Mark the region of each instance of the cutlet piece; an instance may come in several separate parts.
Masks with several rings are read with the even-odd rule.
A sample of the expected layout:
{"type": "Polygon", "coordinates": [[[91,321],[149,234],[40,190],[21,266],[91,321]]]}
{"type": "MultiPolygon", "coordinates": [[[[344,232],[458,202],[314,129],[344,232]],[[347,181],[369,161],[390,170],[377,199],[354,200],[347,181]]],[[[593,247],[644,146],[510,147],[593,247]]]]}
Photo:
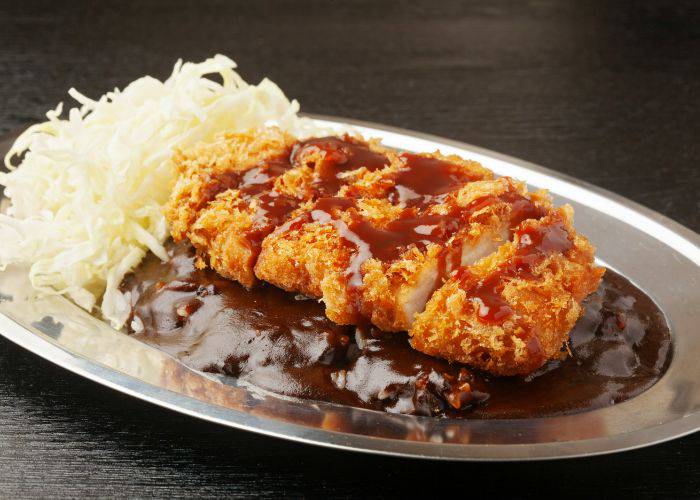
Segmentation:
{"type": "Polygon", "coordinates": [[[402,331],[410,328],[417,313],[422,312],[429,298],[457,267],[471,265],[496,251],[510,236],[510,230],[524,220],[543,216],[552,207],[549,198],[542,193],[527,193],[526,186],[505,177],[496,180],[476,181],[468,184],[439,203],[431,206],[417,216],[410,215],[415,209],[410,208],[397,220],[388,224],[383,231],[364,231],[363,237],[370,241],[370,249],[375,258],[369,259],[363,267],[363,279],[361,303],[361,314],[380,328],[390,331],[402,331]]]}
{"type": "Polygon", "coordinates": [[[288,291],[299,292],[310,297],[323,298],[326,308],[326,315],[333,321],[340,324],[358,323],[361,318],[357,315],[354,291],[361,285],[362,279],[359,267],[367,253],[362,243],[349,227],[359,217],[376,225],[384,225],[397,218],[403,209],[392,204],[386,199],[356,199],[336,197],[317,200],[313,205],[278,229],[263,241],[262,250],[255,268],[258,277],[288,291]]]}
{"type": "MultiPolygon", "coordinates": [[[[351,260],[344,241],[351,234],[341,236],[332,223],[313,221],[314,214],[321,214],[325,208],[312,207],[303,212],[293,224],[287,224],[264,241],[262,254],[256,266],[257,276],[289,291],[298,291],[313,297],[323,297],[329,314],[336,322],[352,323],[357,314],[345,287],[339,285],[347,272],[339,274],[338,269],[346,269],[351,260]]],[[[455,156],[443,156],[438,152],[431,154],[396,154],[386,150],[380,150],[390,162],[385,168],[358,169],[352,179],[345,177],[346,183],[337,193],[340,198],[378,201],[362,203],[360,211],[373,222],[383,227],[392,220],[385,214],[392,214],[394,218],[410,207],[414,216],[432,205],[440,204],[448,194],[473,181],[493,178],[493,173],[476,162],[468,161],[455,156]]],[[[436,250],[432,250],[430,259],[413,273],[413,286],[433,281],[435,272],[430,265],[438,258],[436,250]]],[[[323,205],[334,214],[355,205],[354,201],[324,200],[323,205]]],[[[413,300],[412,294],[407,291],[401,295],[407,301],[413,300]]],[[[401,326],[389,326],[385,320],[383,325],[392,330],[401,329],[401,326]]],[[[370,142],[370,147],[376,151],[377,145],[370,142]]],[[[362,280],[355,276],[351,281],[357,282],[362,280]]],[[[405,316],[412,317],[410,310],[405,316]]],[[[314,153],[313,147],[307,154],[314,153]]],[[[416,262],[422,257],[416,255],[416,262]]]]}
{"type": "Polygon", "coordinates": [[[369,321],[385,331],[401,331],[409,328],[416,313],[420,312],[431,295],[455,267],[471,264],[496,250],[509,237],[509,229],[528,217],[541,217],[550,207],[548,198],[540,194],[528,195],[523,184],[502,177],[502,179],[456,183],[463,186],[452,192],[424,195],[410,197],[413,203],[392,203],[390,198],[338,198],[322,199],[266,239],[255,270],[258,277],[284,289],[320,298],[326,303],[326,316],[339,324],[355,324],[369,321]]]}
{"type": "Polygon", "coordinates": [[[354,182],[371,172],[380,171],[395,162],[395,153],[381,146],[378,139],[366,141],[359,137],[345,135],[341,137],[332,137],[313,138],[298,143],[293,147],[292,158],[293,164],[301,168],[291,172],[283,181],[289,186],[296,183],[298,189],[303,191],[306,200],[335,196],[341,188],[354,182]]]}
{"type": "Polygon", "coordinates": [[[290,136],[274,126],[239,134],[221,134],[212,143],[200,143],[186,151],[178,151],[174,158],[178,176],[169,200],[165,207],[165,213],[174,241],[180,241],[184,239],[201,210],[207,206],[218,194],[241,185],[245,174],[265,160],[289,155],[295,140],[290,136]]]}
{"type": "Polygon", "coordinates": [[[501,246],[497,252],[472,266],[461,268],[431,297],[424,311],[418,315],[409,333],[413,347],[429,355],[467,364],[496,375],[510,375],[530,373],[558,355],[571,329],[582,313],[581,301],[596,289],[605,270],[594,265],[594,249],[584,237],[576,233],[572,226],[573,209],[565,205],[539,220],[526,220],[515,230],[513,240],[501,246]]]}
{"type": "Polygon", "coordinates": [[[263,238],[286,219],[298,206],[300,200],[274,191],[261,193],[257,196],[248,197],[245,190],[233,189],[222,193],[201,212],[187,235],[198,253],[197,266],[203,268],[208,265],[224,277],[235,280],[247,287],[253,287],[257,281],[253,270],[263,238]]]}
{"type": "MultiPolygon", "coordinates": [[[[209,265],[220,274],[250,287],[257,283],[253,270],[263,239],[278,226],[284,223],[287,219],[300,205],[321,195],[334,195],[340,187],[362,175],[387,166],[390,162],[385,151],[376,143],[367,143],[360,139],[347,136],[319,138],[295,143],[278,156],[265,156],[242,175],[238,184],[220,193],[199,210],[187,233],[188,237],[198,252],[198,266],[203,267],[209,265]]],[[[245,159],[251,157],[252,153],[246,150],[245,159]]]]}

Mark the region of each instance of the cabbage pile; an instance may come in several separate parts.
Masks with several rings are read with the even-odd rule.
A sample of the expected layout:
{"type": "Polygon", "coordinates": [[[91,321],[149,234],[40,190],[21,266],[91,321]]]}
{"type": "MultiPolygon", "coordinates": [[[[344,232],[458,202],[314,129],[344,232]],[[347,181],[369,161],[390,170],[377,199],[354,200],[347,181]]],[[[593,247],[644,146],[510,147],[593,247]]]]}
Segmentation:
{"type": "Polygon", "coordinates": [[[0,269],[15,264],[28,265],[32,286],[42,293],[63,294],[88,311],[93,311],[99,300],[102,314],[116,328],[121,328],[129,316],[129,301],[118,288],[126,273],[134,269],[149,251],[162,258],[167,258],[163,245],[169,234],[162,208],[168,197],[175,173],[172,158],[175,148],[186,148],[200,141],[210,140],[221,131],[241,132],[272,123],[301,136],[312,128],[310,122],[298,116],[298,103],[288,100],[278,86],[266,78],[259,85],[248,85],[234,70],[236,64],[226,56],[218,55],[201,63],[177,63],[170,77],[163,82],[148,76],[135,80],[120,92],[117,88],[94,101],[71,89],[68,94],[80,104],[62,117],[62,104],[47,114],[47,121],[30,127],[16,141],[4,161],[10,172],[0,174],[0,181],[10,202],[0,217],[0,269]],[[220,83],[206,76],[218,75],[220,83]]]}

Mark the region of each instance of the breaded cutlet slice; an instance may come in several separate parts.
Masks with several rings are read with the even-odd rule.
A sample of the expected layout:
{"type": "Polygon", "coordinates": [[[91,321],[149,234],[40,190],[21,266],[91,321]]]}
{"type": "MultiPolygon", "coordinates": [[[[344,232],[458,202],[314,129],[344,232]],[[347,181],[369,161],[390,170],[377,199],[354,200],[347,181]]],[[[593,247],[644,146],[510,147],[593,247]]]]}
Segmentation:
{"type": "Polygon", "coordinates": [[[455,267],[471,264],[494,251],[508,239],[510,228],[524,218],[546,213],[552,205],[544,194],[527,194],[524,184],[505,178],[495,180],[473,181],[421,208],[391,203],[390,198],[323,199],[266,239],[255,270],[258,277],[286,290],[300,292],[325,301],[327,317],[339,324],[355,324],[369,321],[385,331],[400,331],[409,329],[416,313],[421,312],[431,295],[455,267]]]}
{"type": "MultiPolygon", "coordinates": [[[[384,227],[410,207],[415,213],[413,217],[438,215],[447,195],[474,181],[493,178],[493,173],[476,162],[465,160],[457,156],[444,156],[438,152],[421,154],[399,153],[383,150],[390,163],[385,168],[362,172],[347,182],[339,191],[338,196],[360,200],[364,200],[359,210],[371,223],[384,227]]],[[[352,259],[345,244],[337,246],[339,235],[316,225],[296,224],[292,227],[286,226],[264,241],[262,256],[255,267],[257,276],[287,290],[299,291],[313,297],[323,297],[329,316],[337,322],[348,323],[359,321],[362,301],[357,298],[357,283],[342,287],[343,274],[336,271],[352,259]],[[338,255],[331,254],[338,249],[338,255]]],[[[441,274],[438,270],[446,253],[436,247],[423,251],[416,251],[404,262],[405,268],[398,266],[393,270],[396,278],[383,284],[393,284],[393,299],[403,305],[384,312],[369,310],[368,317],[375,316],[380,326],[388,330],[401,330],[406,328],[416,310],[421,308],[441,274]],[[402,287],[397,284],[399,278],[405,283],[402,287]]],[[[381,286],[378,282],[376,287],[370,287],[368,303],[379,303],[378,290],[381,286]]],[[[313,207],[300,216],[308,219],[313,207]]],[[[382,297],[382,302],[387,303],[391,298],[382,297]]],[[[352,280],[362,282],[357,274],[352,280]]]]}
{"type": "Polygon", "coordinates": [[[255,268],[257,277],[287,291],[298,292],[310,297],[323,298],[326,308],[326,315],[335,322],[341,324],[351,324],[359,322],[355,305],[355,298],[350,288],[362,286],[358,268],[353,268],[362,257],[362,251],[357,251],[356,247],[345,238],[353,238],[347,227],[353,219],[351,212],[378,226],[384,225],[396,219],[403,209],[385,199],[322,198],[309,206],[301,213],[276,230],[262,242],[262,250],[255,268]]]}
{"type": "Polygon", "coordinates": [[[435,223],[446,225],[447,239],[441,237],[426,245],[411,246],[395,261],[384,261],[380,259],[369,259],[363,266],[363,281],[360,313],[374,324],[387,331],[402,331],[410,329],[416,314],[423,311],[428,300],[457,267],[472,265],[480,259],[495,252],[499,246],[509,240],[511,228],[520,223],[524,218],[539,217],[551,210],[551,202],[548,196],[542,192],[528,193],[524,184],[508,178],[501,178],[494,180],[476,181],[468,184],[448,197],[444,202],[430,206],[422,217],[425,226],[435,223]]]}
{"type": "MultiPolygon", "coordinates": [[[[257,281],[253,270],[263,239],[290,216],[300,205],[321,195],[334,195],[339,188],[367,173],[389,165],[388,153],[376,141],[366,142],[359,138],[346,136],[318,138],[291,144],[285,142],[286,148],[280,156],[263,155],[252,168],[245,171],[238,184],[220,193],[199,210],[186,235],[198,252],[197,266],[209,265],[221,275],[251,288],[257,281]]],[[[254,152],[246,151],[242,154],[236,151],[244,160],[255,159],[254,152]]]]}
{"type": "Polygon", "coordinates": [[[501,246],[496,253],[481,260],[472,266],[460,269],[432,296],[423,312],[418,315],[409,333],[412,347],[429,355],[466,364],[496,375],[528,374],[558,355],[571,329],[582,313],[581,300],[597,289],[605,269],[594,266],[594,249],[586,239],[575,231],[572,225],[573,209],[565,205],[539,220],[526,220],[515,230],[513,240],[501,246]]]}
{"type": "Polygon", "coordinates": [[[261,240],[298,207],[299,199],[279,194],[275,196],[266,195],[249,198],[238,189],[230,189],[219,195],[202,210],[188,233],[189,239],[197,251],[197,268],[204,268],[208,265],[222,276],[239,282],[248,288],[254,286],[257,280],[253,270],[259,251],[261,240]]]}
{"type": "Polygon", "coordinates": [[[219,135],[215,140],[209,143],[199,143],[189,150],[175,152],[174,161],[177,171],[177,179],[165,208],[165,213],[174,241],[180,241],[184,239],[201,210],[207,206],[218,194],[239,185],[245,173],[263,161],[289,154],[295,139],[274,126],[243,133],[227,133],[219,135]]]}

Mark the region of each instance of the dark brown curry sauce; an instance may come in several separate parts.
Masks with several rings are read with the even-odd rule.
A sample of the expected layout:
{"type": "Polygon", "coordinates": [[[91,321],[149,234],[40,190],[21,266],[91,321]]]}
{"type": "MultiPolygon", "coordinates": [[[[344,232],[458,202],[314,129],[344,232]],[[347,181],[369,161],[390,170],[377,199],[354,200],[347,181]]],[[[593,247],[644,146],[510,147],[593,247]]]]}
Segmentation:
{"type": "Polygon", "coordinates": [[[644,391],[660,378],[668,366],[671,354],[670,333],[662,314],[651,299],[625,279],[608,269],[599,290],[586,300],[586,312],[571,333],[571,356],[549,363],[530,377],[491,378],[459,365],[433,358],[411,349],[404,333],[384,333],[375,329],[336,325],[326,318],[321,303],[297,297],[265,284],[250,291],[209,271],[195,270],[193,252],[188,245],[169,245],[170,261],[162,262],[152,255],[121,287],[130,292],[138,338],[169,353],[194,369],[226,374],[280,394],[393,412],[473,418],[523,418],[574,413],[619,403],[644,391]]]}

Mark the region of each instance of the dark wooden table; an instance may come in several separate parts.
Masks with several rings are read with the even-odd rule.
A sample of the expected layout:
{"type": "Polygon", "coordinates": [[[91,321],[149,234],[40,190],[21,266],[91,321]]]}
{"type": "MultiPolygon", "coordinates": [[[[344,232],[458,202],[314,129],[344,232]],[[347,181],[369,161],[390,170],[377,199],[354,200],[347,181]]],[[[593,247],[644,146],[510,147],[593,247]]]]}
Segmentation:
{"type": "MultiPolygon", "coordinates": [[[[92,97],[146,73],[165,78],[176,59],[199,60],[219,51],[236,59],[244,76],[253,82],[268,74],[307,111],[370,120],[459,139],[563,171],[622,194],[671,217],[698,232],[700,224],[700,2],[493,2],[433,2],[325,2],[321,1],[247,2],[1,2],[0,7],[0,134],[38,120],[74,86],[92,97]]],[[[650,448],[613,456],[555,462],[508,464],[431,463],[337,452],[284,442],[210,425],[136,401],[76,377],[0,339],[0,496],[153,496],[291,495],[326,496],[410,494],[428,496],[452,490],[463,496],[507,494],[535,498],[547,493],[588,496],[617,491],[636,496],[687,497],[700,494],[700,434],[650,448]]]]}

